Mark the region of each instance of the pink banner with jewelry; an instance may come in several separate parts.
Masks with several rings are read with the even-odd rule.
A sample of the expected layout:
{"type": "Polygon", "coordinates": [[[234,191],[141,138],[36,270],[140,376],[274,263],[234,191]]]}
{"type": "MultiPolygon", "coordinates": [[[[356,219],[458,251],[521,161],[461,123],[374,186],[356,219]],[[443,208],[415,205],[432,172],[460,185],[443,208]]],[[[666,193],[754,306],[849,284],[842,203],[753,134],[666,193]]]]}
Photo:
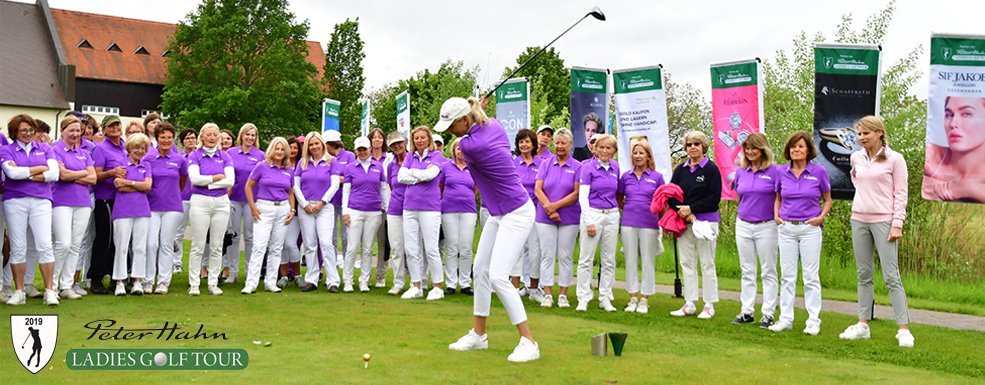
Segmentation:
{"type": "Polygon", "coordinates": [[[713,132],[713,145],[715,156],[714,160],[723,176],[722,181],[722,199],[736,200],[736,194],[731,185],[740,162],[742,153],[741,143],[748,135],[761,131],[764,123],[763,118],[762,74],[759,59],[711,64],[713,132]]]}

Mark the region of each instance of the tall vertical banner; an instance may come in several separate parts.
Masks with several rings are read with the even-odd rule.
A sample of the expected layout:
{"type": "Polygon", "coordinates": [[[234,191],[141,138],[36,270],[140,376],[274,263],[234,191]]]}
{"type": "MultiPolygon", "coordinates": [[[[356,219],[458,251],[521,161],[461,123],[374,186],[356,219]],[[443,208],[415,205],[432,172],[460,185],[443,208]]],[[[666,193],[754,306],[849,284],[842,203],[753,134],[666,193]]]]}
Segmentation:
{"type": "Polygon", "coordinates": [[[578,67],[572,67],[571,72],[570,97],[570,125],[574,140],[573,157],[578,160],[588,159],[592,156],[587,144],[591,136],[597,133],[605,133],[607,125],[608,105],[608,97],[607,93],[608,79],[607,70],[578,67]]]}
{"type": "Polygon", "coordinates": [[[613,80],[616,116],[618,123],[618,159],[621,170],[632,170],[630,141],[643,138],[647,140],[653,153],[656,170],[662,174],[665,181],[669,181],[672,175],[667,112],[666,92],[663,87],[662,70],[660,66],[631,69],[613,71],[613,80]]]}
{"type": "Polygon", "coordinates": [[[928,125],[926,135],[926,153],[922,191],[922,198],[930,200],[981,203],[985,203],[985,36],[933,34],[931,39],[928,111],[928,125]]]}
{"type": "Polygon", "coordinates": [[[526,128],[530,128],[530,123],[529,82],[524,78],[516,78],[508,81],[496,91],[496,118],[504,127],[507,133],[511,146],[514,146],[516,133],[521,129],[526,128]]]}
{"type": "Polygon", "coordinates": [[[402,91],[396,98],[396,117],[397,125],[396,129],[407,137],[409,137],[411,127],[410,126],[410,99],[408,91],[402,91]]]}
{"type": "Polygon", "coordinates": [[[340,102],[332,99],[324,99],[322,106],[322,132],[328,131],[330,130],[339,131],[339,120],[340,102]]]}
{"type": "Polygon", "coordinates": [[[371,123],[370,122],[371,111],[370,110],[370,101],[368,98],[364,98],[361,102],[360,128],[361,136],[367,136],[368,138],[371,123]]]}
{"type": "Polygon", "coordinates": [[[816,162],[825,167],[830,177],[833,197],[837,199],[851,199],[854,195],[854,188],[850,176],[850,155],[863,147],[858,142],[858,131],[853,127],[857,120],[867,115],[879,115],[880,82],[879,78],[881,49],[876,45],[820,44],[815,47],[815,86],[814,139],[817,152],[816,162]]]}
{"type": "Polygon", "coordinates": [[[763,103],[763,83],[762,70],[758,59],[715,64],[711,65],[713,137],[715,160],[722,174],[722,199],[737,200],[736,193],[731,187],[737,169],[740,165],[741,158],[743,154],[741,144],[750,134],[760,132],[764,126],[763,103]]]}

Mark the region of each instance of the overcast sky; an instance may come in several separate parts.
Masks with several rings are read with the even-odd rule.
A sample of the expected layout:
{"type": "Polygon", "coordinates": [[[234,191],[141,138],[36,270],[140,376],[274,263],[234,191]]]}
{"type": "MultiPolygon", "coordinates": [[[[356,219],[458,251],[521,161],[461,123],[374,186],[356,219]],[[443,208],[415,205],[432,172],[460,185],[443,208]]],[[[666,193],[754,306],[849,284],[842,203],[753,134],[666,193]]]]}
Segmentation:
{"type": "MultiPolygon", "coordinates": [[[[875,0],[829,0],[818,2],[750,0],[733,1],[627,1],[569,0],[565,1],[513,0],[487,1],[333,1],[293,0],[289,8],[300,19],[307,19],[311,27],[309,39],[327,45],[334,25],[348,18],[359,18],[366,55],[364,65],[368,91],[413,75],[424,68],[435,69],[446,59],[463,60],[468,67],[480,66],[478,81],[485,86],[497,83],[505,66],[514,64],[518,54],[528,46],[546,44],[598,3],[608,19],[604,22],[587,19],[554,44],[567,65],[617,69],[663,64],[678,82],[689,82],[709,96],[711,87],[708,67],[711,63],[756,57],[773,58],[777,49],[789,50],[796,34],[822,32],[830,39],[843,14],[854,14],[857,28],[886,2],[875,0]]],[[[920,44],[925,48],[920,68],[924,75],[929,64],[926,53],[931,31],[985,35],[985,0],[900,0],[883,47],[884,69],[920,44]]],[[[49,0],[51,7],[173,23],[177,23],[197,7],[198,0],[136,1],[49,0]]],[[[926,77],[914,90],[919,95],[926,94],[926,77]]]]}

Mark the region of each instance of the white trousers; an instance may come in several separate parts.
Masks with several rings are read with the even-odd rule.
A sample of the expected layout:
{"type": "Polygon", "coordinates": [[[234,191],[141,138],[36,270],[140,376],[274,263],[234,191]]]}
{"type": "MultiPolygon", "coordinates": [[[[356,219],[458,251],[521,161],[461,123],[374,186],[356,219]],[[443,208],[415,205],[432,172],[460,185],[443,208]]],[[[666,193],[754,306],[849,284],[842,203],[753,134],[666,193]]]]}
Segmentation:
{"type": "Polygon", "coordinates": [[[420,283],[430,273],[432,283],[439,284],[443,281],[442,263],[438,247],[441,224],[441,213],[436,211],[422,211],[404,210],[403,217],[403,224],[405,255],[408,259],[408,266],[413,283],[420,283]],[[423,264],[426,255],[428,272],[424,271],[423,264]],[[423,250],[420,249],[423,241],[423,250]]]}
{"type": "Polygon", "coordinates": [[[778,239],[780,258],[781,279],[780,298],[780,320],[792,323],[794,319],[794,303],[796,295],[796,285],[799,261],[802,270],[804,290],[805,307],[808,313],[808,321],[820,322],[819,315],[822,303],[819,275],[819,266],[822,241],[822,231],[820,227],[806,224],[798,224],[784,223],[778,227],[778,239]]]}
{"type": "Polygon", "coordinates": [[[532,203],[528,200],[524,205],[514,211],[501,216],[491,216],[483,228],[477,248],[474,270],[475,281],[474,300],[474,315],[488,318],[490,311],[491,295],[494,290],[503,304],[513,325],[525,322],[527,318],[519,293],[514,287],[509,278],[510,270],[520,256],[525,240],[534,223],[535,211],[532,203]]]}
{"type": "Polygon", "coordinates": [[[692,224],[688,224],[687,228],[679,239],[680,264],[683,276],[683,292],[686,302],[694,302],[698,300],[698,277],[697,266],[700,260],[702,275],[702,297],[706,305],[718,302],[718,291],[717,274],[715,264],[717,235],[719,230],[718,222],[711,222],[715,239],[709,240],[698,239],[692,231],[692,224]]]}
{"type": "Polygon", "coordinates": [[[158,284],[170,285],[175,256],[174,240],[176,239],[178,230],[184,217],[183,212],[168,211],[164,212],[152,212],[148,241],[147,279],[152,281],[156,274],[158,284]]]}
{"type": "Polygon", "coordinates": [[[449,213],[441,215],[445,246],[445,282],[447,288],[466,288],[472,286],[472,250],[477,217],[477,213],[449,213]]]}
{"type": "Polygon", "coordinates": [[[277,202],[262,200],[257,200],[256,205],[260,212],[260,220],[253,225],[253,233],[254,241],[251,255],[248,259],[248,266],[245,287],[252,290],[257,287],[265,253],[269,250],[266,266],[266,274],[263,281],[267,285],[275,285],[278,278],[278,260],[275,256],[280,255],[285,242],[287,227],[284,222],[291,209],[291,207],[286,200],[277,202]]]}
{"type": "Polygon", "coordinates": [[[222,266],[221,260],[223,239],[228,225],[230,208],[228,196],[224,195],[217,197],[212,197],[194,193],[191,198],[189,214],[192,233],[192,246],[189,258],[188,279],[190,287],[198,287],[200,283],[199,268],[203,264],[202,260],[207,234],[210,251],[207,261],[208,271],[208,286],[218,286],[218,276],[222,266]]]}
{"type": "Polygon", "coordinates": [[[358,279],[360,284],[368,284],[372,270],[372,258],[371,251],[373,243],[382,221],[382,211],[376,211],[370,212],[350,209],[349,214],[350,220],[348,228],[348,243],[344,259],[343,280],[346,284],[352,284],[356,258],[358,248],[360,259],[360,274],[358,279]]]}
{"type": "Polygon", "coordinates": [[[579,225],[560,225],[536,223],[535,227],[540,241],[541,257],[540,286],[551,288],[555,283],[555,266],[559,264],[559,273],[557,277],[557,282],[560,287],[570,287],[573,283],[573,252],[579,229],[579,225]]]}
{"type": "Polygon", "coordinates": [[[663,248],[660,229],[656,229],[633,227],[621,227],[621,234],[625,263],[626,289],[631,296],[640,293],[647,296],[655,294],[655,257],[663,253],[663,248]]]}
{"type": "MultiPolygon", "coordinates": [[[[298,239],[301,234],[300,222],[296,219],[291,221],[291,223],[286,226],[286,230],[284,238],[284,244],[280,256],[280,264],[287,264],[301,261],[302,253],[298,245],[298,239]]],[[[300,277],[300,272],[296,272],[300,277]]]]}
{"type": "MultiPolygon", "coordinates": [[[[240,255],[240,242],[243,241],[243,255],[248,265],[249,259],[253,254],[252,250],[254,242],[254,222],[252,216],[252,212],[248,203],[244,201],[230,201],[230,223],[231,229],[226,229],[233,232],[237,235],[232,238],[232,244],[228,247],[227,252],[223,257],[223,266],[230,268],[230,275],[236,275],[238,271],[240,255]]],[[[220,239],[220,252],[221,248],[222,239],[220,239]]]]}
{"type": "MultiPolygon", "coordinates": [[[[42,264],[55,262],[52,245],[52,208],[51,201],[46,199],[30,197],[24,197],[3,201],[8,236],[10,243],[10,264],[21,264],[27,262],[28,242],[28,230],[30,229],[33,240],[33,245],[38,254],[38,262],[42,264]]],[[[26,285],[31,283],[25,280],[26,285]]]]}
{"type": "Polygon", "coordinates": [[[307,214],[303,209],[299,210],[297,219],[301,229],[304,246],[304,257],[307,269],[304,279],[308,283],[317,285],[320,271],[318,257],[320,249],[322,254],[321,266],[326,275],[325,286],[339,285],[339,276],[337,266],[337,257],[332,237],[335,225],[334,220],[334,206],[328,205],[315,214],[307,214]]]}
{"type": "Polygon", "coordinates": [[[776,310],[778,295],[777,260],[778,241],[777,224],[772,221],[755,224],[736,218],[736,240],[741,271],[741,313],[746,314],[754,314],[754,309],[757,292],[757,269],[761,266],[761,277],[763,284],[763,301],[761,309],[762,315],[772,317],[776,310]],[[757,258],[759,263],[757,267],[757,258]]]}
{"type": "Polygon", "coordinates": [[[335,226],[332,235],[336,247],[341,247],[342,252],[335,251],[336,253],[344,256],[345,249],[347,251],[348,227],[342,221],[342,213],[343,209],[341,205],[334,205],[335,218],[333,219],[335,222],[335,226]]]}
{"type": "Polygon", "coordinates": [[[403,226],[403,218],[399,215],[387,215],[386,223],[391,250],[391,256],[390,263],[392,264],[394,272],[393,287],[402,288],[406,285],[407,263],[405,256],[403,226]]]}
{"type": "Polygon", "coordinates": [[[132,263],[129,276],[135,279],[141,279],[148,278],[147,265],[147,245],[150,217],[133,217],[129,218],[120,218],[113,220],[113,232],[115,251],[112,275],[112,280],[124,280],[128,277],[127,270],[128,251],[132,252],[132,263]]]}
{"type": "Polygon", "coordinates": [[[579,302],[588,302],[594,298],[594,292],[591,287],[594,269],[595,249],[600,248],[600,268],[599,299],[613,300],[612,286],[614,282],[616,264],[615,257],[618,240],[619,223],[620,215],[618,209],[604,213],[589,209],[593,211],[582,215],[588,217],[595,224],[596,232],[594,237],[588,236],[587,223],[580,224],[580,237],[581,241],[578,265],[576,294],[579,302]]]}
{"type": "Polygon", "coordinates": [[[53,251],[56,261],[54,275],[53,287],[56,291],[71,289],[74,283],[74,275],[80,254],[82,242],[84,238],[91,214],[93,208],[87,207],[78,207],[61,206],[52,208],[52,222],[54,246],[53,251]]]}
{"type": "Polygon", "coordinates": [[[542,260],[540,242],[537,229],[533,225],[529,234],[526,240],[524,248],[520,259],[512,269],[511,276],[516,276],[523,275],[530,279],[539,279],[541,272],[541,262],[542,260]]]}
{"type": "MultiPolygon", "coordinates": [[[[91,257],[94,239],[95,237],[95,215],[92,214],[92,210],[90,207],[90,214],[88,224],[84,233],[76,266],[76,271],[80,271],[80,277],[84,279],[91,263],[91,257]]],[[[90,193],[90,201],[94,204],[95,200],[94,195],[90,193]]]]}
{"type": "Polygon", "coordinates": [[[176,234],[176,238],[174,242],[176,243],[177,247],[176,257],[174,261],[174,267],[181,268],[183,265],[182,260],[184,256],[184,238],[187,225],[189,221],[190,201],[183,201],[183,216],[176,234]]]}

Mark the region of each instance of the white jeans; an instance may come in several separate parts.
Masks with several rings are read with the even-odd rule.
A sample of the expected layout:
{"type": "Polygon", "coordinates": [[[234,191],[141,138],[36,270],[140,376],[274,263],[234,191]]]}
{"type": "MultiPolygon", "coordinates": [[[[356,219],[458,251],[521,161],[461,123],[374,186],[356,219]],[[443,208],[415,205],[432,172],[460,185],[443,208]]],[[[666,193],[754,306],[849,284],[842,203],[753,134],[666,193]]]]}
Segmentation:
{"type": "Polygon", "coordinates": [[[112,280],[124,280],[128,277],[127,272],[127,258],[128,250],[132,252],[132,263],[129,276],[135,279],[149,278],[146,270],[147,264],[147,245],[150,217],[133,217],[129,218],[120,218],[113,220],[113,233],[115,248],[114,262],[112,276],[112,280]]]}
{"type": "Polygon", "coordinates": [[[360,249],[360,269],[359,284],[368,284],[372,270],[372,258],[371,251],[373,243],[382,221],[382,211],[376,211],[370,212],[350,209],[349,214],[350,219],[348,229],[348,243],[344,259],[343,280],[346,284],[351,284],[353,279],[355,260],[357,256],[357,249],[360,249]]]}
{"type": "Polygon", "coordinates": [[[284,222],[291,209],[287,201],[277,201],[257,200],[256,205],[260,213],[260,220],[253,225],[253,232],[254,242],[248,266],[245,284],[245,288],[253,289],[257,287],[265,253],[269,250],[266,266],[266,274],[263,281],[267,285],[275,285],[278,278],[277,274],[279,261],[275,256],[280,255],[285,242],[287,227],[284,222]]]}
{"type": "Polygon", "coordinates": [[[339,285],[339,278],[337,266],[337,257],[332,237],[335,225],[334,220],[334,206],[328,205],[315,214],[308,214],[302,209],[298,211],[298,218],[305,250],[304,254],[307,270],[304,277],[306,282],[317,285],[319,276],[318,253],[320,249],[322,253],[321,266],[324,270],[326,278],[326,286],[339,285]]]}
{"type": "Polygon", "coordinates": [[[388,237],[391,248],[391,256],[390,263],[392,264],[394,272],[393,286],[401,289],[405,286],[407,270],[404,246],[403,221],[402,216],[396,215],[387,215],[386,226],[387,224],[388,237]]]}
{"type": "Polygon", "coordinates": [[[210,251],[207,262],[208,270],[208,286],[217,286],[219,273],[222,267],[221,260],[223,239],[228,225],[230,208],[228,196],[224,195],[217,197],[212,197],[199,194],[193,194],[190,201],[189,217],[192,231],[192,246],[189,257],[188,270],[188,279],[190,287],[198,287],[200,283],[199,268],[203,263],[202,259],[207,235],[210,251]]]}
{"type": "MultiPolygon", "coordinates": [[[[254,224],[252,216],[252,212],[248,203],[244,201],[230,201],[230,223],[231,229],[226,229],[233,232],[237,235],[232,238],[232,244],[228,247],[227,252],[223,257],[223,266],[230,268],[230,275],[234,276],[238,273],[240,254],[240,242],[243,241],[243,255],[249,265],[249,259],[253,254],[252,250],[254,242],[254,224]]],[[[220,252],[222,241],[220,237],[220,252]]]]}
{"type": "Polygon", "coordinates": [[[593,300],[594,292],[591,287],[594,269],[594,261],[596,248],[600,248],[600,266],[599,299],[614,299],[612,288],[615,276],[616,261],[615,260],[618,237],[620,215],[618,208],[605,213],[590,208],[588,213],[583,213],[583,217],[589,218],[590,224],[595,224],[596,232],[594,237],[588,236],[587,223],[580,224],[580,237],[581,241],[578,265],[576,294],[579,302],[587,302],[593,300]]]}
{"type": "MultiPolygon", "coordinates": [[[[283,248],[280,254],[280,264],[285,264],[297,262],[300,262],[302,256],[302,252],[298,245],[298,239],[301,234],[300,222],[296,219],[286,226],[283,248]]],[[[300,276],[300,272],[294,272],[296,273],[300,276]]]]}
{"type": "Polygon", "coordinates": [[[512,269],[511,276],[526,275],[528,279],[539,279],[541,272],[541,259],[542,261],[540,242],[536,228],[533,225],[529,234],[526,240],[524,248],[520,259],[512,269]]]}
{"type": "Polygon", "coordinates": [[[799,260],[802,270],[804,290],[805,307],[808,313],[808,321],[820,322],[819,315],[822,303],[821,296],[821,287],[819,279],[819,266],[822,241],[822,231],[820,227],[806,224],[798,224],[784,223],[778,227],[778,239],[780,258],[781,279],[780,298],[780,320],[792,323],[794,319],[794,303],[796,295],[796,285],[799,260]]]}
{"type": "Polygon", "coordinates": [[[488,318],[490,311],[491,295],[494,290],[506,309],[512,325],[517,325],[527,320],[525,310],[518,292],[509,279],[510,270],[520,256],[526,237],[534,224],[535,212],[532,202],[527,201],[524,205],[514,211],[501,216],[490,216],[483,228],[477,248],[474,270],[475,283],[474,300],[474,315],[488,318]]]}
{"type": "Polygon", "coordinates": [[[10,243],[10,264],[21,264],[27,262],[28,240],[28,227],[33,237],[33,245],[38,254],[38,262],[42,264],[55,262],[52,245],[52,208],[51,201],[46,199],[30,197],[24,197],[3,201],[8,236],[10,243]]]}
{"type": "MultiPolygon", "coordinates": [[[[84,233],[77,262],[75,269],[80,272],[80,277],[84,279],[91,263],[91,257],[95,235],[95,215],[92,214],[92,208],[90,208],[90,214],[88,224],[84,233]]],[[[95,199],[92,193],[90,196],[90,202],[94,203],[95,199]]]]}
{"type": "Polygon", "coordinates": [[[560,225],[536,223],[535,227],[539,238],[542,259],[541,263],[540,286],[551,288],[555,283],[555,266],[560,264],[557,282],[560,287],[570,287],[573,283],[573,252],[579,229],[579,225],[560,225]]]}
{"type": "Polygon", "coordinates": [[[475,228],[477,219],[477,213],[449,213],[441,215],[442,223],[442,230],[444,234],[445,250],[445,282],[447,288],[466,288],[472,286],[472,252],[475,228]]]}
{"type": "Polygon", "coordinates": [[[772,317],[776,311],[778,292],[777,263],[777,254],[778,240],[777,225],[773,220],[756,224],[750,223],[736,218],[736,240],[741,270],[741,313],[746,314],[754,314],[754,308],[757,291],[757,258],[761,267],[761,275],[763,283],[763,302],[761,310],[762,315],[772,317]]]}
{"type": "Polygon", "coordinates": [[[147,279],[153,281],[155,275],[153,270],[156,269],[157,282],[162,283],[166,286],[170,285],[175,256],[174,241],[182,220],[184,216],[182,212],[167,211],[165,212],[152,212],[147,247],[147,279]]]}
{"type": "Polygon", "coordinates": [[[442,263],[438,247],[438,243],[441,225],[441,213],[436,211],[422,211],[404,210],[403,219],[404,245],[411,277],[413,283],[420,283],[430,273],[432,283],[439,284],[443,281],[443,274],[442,263]],[[427,274],[423,268],[424,254],[427,259],[427,274]],[[421,246],[422,240],[424,244],[422,253],[421,246]]]}
{"type": "Polygon", "coordinates": [[[81,247],[93,208],[87,207],[81,207],[59,206],[52,209],[52,221],[54,245],[53,252],[56,258],[55,265],[53,287],[56,291],[71,289],[74,283],[74,275],[80,254],[81,247]]]}
{"type": "Polygon", "coordinates": [[[183,216],[176,234],[176,238],[174,242],[177,244],[178,248],[176,253],[176,257],[174,261],[174,267],[181,268],[183,264],[182,261],[184,254],[184,237],[186,228],[189,221],[190,205],[190,201],[183,201],[183,216]]]}
{"type": "Polygon", "coordinates": [[[647,296],[655,294],[655,257],[663,253],[663,246],[661,240],[661,233],[659,229],[632,227],[621,227],[621,233],[622,243],[625,261],[626,289],[631,296],[640,293],[647,296]],[[643,274],[638,273],[639,268],[643,274]]]}
{"type": "Polygon", "coordinates": [[[698,300],[698,278],[697,265],[700,259],[702,274],[702,297],[706,305],[718,302],[718,291],[717,276],[715,264],[716,252],[716,244],[719,227],[717,222],[711,222],[715,239],[705,240],[697,238],[692,231],[692,224],[688,224],[687,228],[679,239],[680,263],[683,276],[683,292],[686,302],[694,302],[698,300]]]}
{"type": "Polygon", "coordinates": [[[341,205],[334,205],[335,218],[332,220],[336,223],[332,234],[333,242],[338,241],[335,245],[337,247],[341,247],[342,252],[334,251],[338,254],[344,255],[344,251],[347,250],[348,226],[342,222],[342,211],[343,209],[341,205]]]}

